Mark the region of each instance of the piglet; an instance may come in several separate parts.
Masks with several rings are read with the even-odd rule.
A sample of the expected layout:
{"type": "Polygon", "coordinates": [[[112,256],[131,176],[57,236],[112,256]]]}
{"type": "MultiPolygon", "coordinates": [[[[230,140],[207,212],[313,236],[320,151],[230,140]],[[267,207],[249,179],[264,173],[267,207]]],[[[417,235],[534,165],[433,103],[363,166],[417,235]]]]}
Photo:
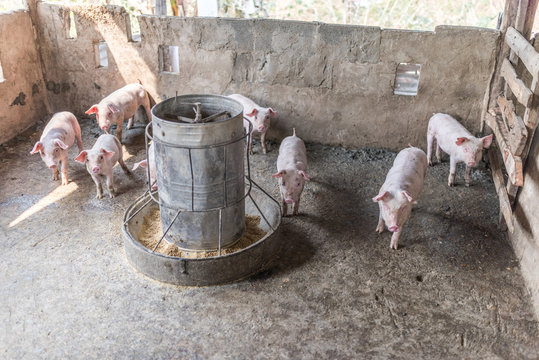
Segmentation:
{"type": "Polygon", "coordinates": [[[138,167],[147,168],[148,166],[148,158],[150,163],[149,168],[149,172],[151,188],[153,190],[157,190],[156,173],[154,153],[154,150],[153,141],[148,148],[148,154],[147,159],[145,159],[139,162],[135,163],[132,169],[134,172],[138,167]]]}
{"type": "Polygon", "coordinates": [[[279,171],[271,176],[279,179],[279,186],[282,200],[283,216],[287,216],[287,208],[288,204],[294,204],[293,215],[298,215],[300,196],[304,187],[305,181],[311,179],[307,173],[307,162],[306,149],[304,143],[300,138],[296,136],[296,131],[294,127],[293,135],[287,137],[282,141],[279,149],[279,153],[277,161],[277,170],[279,171]]]}
{"type": "Polygon", "coordinates": [[[48,167],[52,170],[53,176],[53,180],[58,180],[58,167],[60,162],[62,167],[62,185],[68,185],[67,167],[68,151],[76,139],[79,151],[82,151],[82,145],[81,130],[78,122],[75,116],[69,112],[60,112],[53,115],[53,116],[46,126],[41,136],[40,141],[36,142],[30,154],[40,153],[42,159],[48,167]]]}
{"type": "Polygon", "coordinates": [[[390,248],[397,249],[400,236],[404,225],[411,213],[413,204],[415,204],[422,189],[427,167],[427,157],[421,149],[414,147],[411,147],[401,150],[395,159],[392,167],[387,174],[386,179],[379,192],[373,199],[374,202],[378,202],[380,211],[379,216],[379,220],[376,231],[382,233],[386,224],[389,231],[394,233],[391,238],[390,248]]]}
{"type": "Polygon", "coordinates": [[[130,170],[128,169],[123,160],[122,146],[117,138],[109,134],[102,134],[97,140],[91,150],[82,150],[75,160],[81,163],[85,163],[88,171],[96,185],[97,193],[96,198],[100,199],[103,195],[102,185],[100,175],[105,176],[110,198],[115,196],[113,173],[113,167],[118,162],[126,174],[131,174],[130,170]]]}
{"type": "Polygon", "coordinates": [[[279,115],[271,108],[264,108],[259,106],[255,102],[248,98],[239,94],[233,94],[228,96],[241,103],[244,108],[244,127],[247,132],[249,129],[249,122],[252,122],[252,130],[249,135],[248,144],[249,153],[253,155],[252,148],[252,138],[254,132],[260,133],[262,149],[264,154],[267,153],[267,149],[265,141],[266,133],[270,127],[270,118],[279,115]]]}
{"type": "Polygon", "coordinates": [[[87,110],[85,114],[96,114],[96,118],[101,129],[108,133],[112,124],[116,124],[116,135],[121,143],[122,137],[122,127],[125,119],[129,119],[127,129],[132,127],[135,115],[139,107],[143,106],[149,121],[151,121],[150,106],[148,95],[142,85],[136,83],[127,85],[122,88],[115,91],[87,110]]]}
{"type": "Polygon", "coordinates": [[[427,156],[429,165],[432,165],[432,152],[435,139],[437,144],[436,151],[436,158],[441,162],[441,150],[450,155],[450,172],[448,180],[448,185],[453,186],[455,178],[456,166],[458,162],[466,162],[465,179],[465,185],[470,186],[470,172],[472,167],[476,167],[481,159],[483,148],[488,149],[492,142],[492,134],[481,138],[476,138],[463,126],[455,119],[448,114],[437,113],[430,118],[428,126],[427,139],[427,156]]]}

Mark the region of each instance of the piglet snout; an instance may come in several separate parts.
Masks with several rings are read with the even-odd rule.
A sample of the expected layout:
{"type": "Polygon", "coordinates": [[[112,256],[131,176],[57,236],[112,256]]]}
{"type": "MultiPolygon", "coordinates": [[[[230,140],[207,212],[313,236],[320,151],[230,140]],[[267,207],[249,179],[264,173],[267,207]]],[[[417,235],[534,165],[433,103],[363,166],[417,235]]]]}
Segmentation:
{"type": "Polygon", "coordinates": [[[109,129],[109,127],[105,125],[100,128],[107,133],[108,133],[109,129]]]}
{"type": "Polygon", "coordinates": [[[473,167],[477,166],[477,162],[473,161],[474,162],[467,162],[467,166],[469,167],[473,167]]]}
{"type": "Polygon", "coordinates": [[[265,126],[259,126],[258,129],[259,132],[262,132],[266,129],[265,126]]]}
{"type": "Polygon", "coordinates": [[[57,167],[57,165],[55,164],[49,165],[49,168],[52,169],[58,168],[57,167]]]}
{"type": "Polygon", "coordinates": [[[294,202],[292,198],[286,198],[285,201],[285,203],[290,204],[292,204],[294,202]]]}
{"type": "Polygon", "coordinates": [[[92,171],[94,174],[98,174],[100,171],[100,167],[97,167],[97,166],[93,168],[92,171]]]}
{"type": "Polygon", "coordinates": [[[392,226],[389,226],[388,229],[390,232],[397,232],[399,231],[399,227],[396,225],[392,226]]]}

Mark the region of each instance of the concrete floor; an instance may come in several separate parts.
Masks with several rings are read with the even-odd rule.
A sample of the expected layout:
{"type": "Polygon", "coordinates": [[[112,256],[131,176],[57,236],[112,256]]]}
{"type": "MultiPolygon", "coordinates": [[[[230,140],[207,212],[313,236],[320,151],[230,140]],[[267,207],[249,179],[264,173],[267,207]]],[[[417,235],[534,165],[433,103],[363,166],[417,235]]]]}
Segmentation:
{"type": "MultiPolygon", "coordinates": [[[[311,181],[307,186],[302,199],[301,216],[283,219],[284,247],[271,267],[253,278],[233,284],[202,288],[185,288],[158,283],[136,273],[126,261],[120,229],[121,218],[128,205],[144,191],[143,172],[136,173],[136,180],[125,176],[119,167],[115,169],[119,195],[114,199],[96,199],[94,185],[84,166],[73,161],[69,162],[70,185],[62,186],[53,180],[38,155],[28,155],[39,134],[35,128],[0,147],[0,240],[0,358],[16,359],[51,358],[139,358],[222,359],[477,358],[536,359],[539,352],[539,328],[513,252],[504,235],[497,228],[498,204],[490,176],[483,163],[473,174],[473,186],[465,189],[460,167],[455,188],[447,188],[448,162],[429,168],[422,196],[403,232],[398,252],[389,249],[390,234],[375,234],[379,206],[370,200],[383,182],[395,153],[374,149],[351,150],[315,145],[308,145],[311,181]]],[[[278,196],[276,182],[269,176],[275,169],[277,145],[271,143],[268,155],[262,155],[257,142],[252,160],[253,177],[278,196]]],[[[124,132],[128,167],[144,156],[142,128],[124,132]]],[[[90,148],[99,133],[94,121],[81,119],[85,148],[90,148]]],[[[71,160],[77,155],[76,147],[69,152],[71,160]]]]}

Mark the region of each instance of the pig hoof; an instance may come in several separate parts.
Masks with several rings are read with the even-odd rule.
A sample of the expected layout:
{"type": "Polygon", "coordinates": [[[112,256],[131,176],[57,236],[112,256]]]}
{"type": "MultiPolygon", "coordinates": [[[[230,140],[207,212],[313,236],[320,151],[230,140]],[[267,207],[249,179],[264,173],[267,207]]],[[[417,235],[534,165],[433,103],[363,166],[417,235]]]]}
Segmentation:
{"type": "Polygon", "coordinates": [[[101,199],[102,198],[102,194],[97,194],[96,197],[97,199],[101,199]]]}
{"type": "Polygon", "coordinates": [[[62,181],[62,185],[68,185],[68,181],[69,182],[67,179],[63,179],[62,181]]]}
{"type": "Polygon", "coordinates": [[[376,230],[377,233],[382,233],[384,230],[384,228],[382,227],[377,227],[376,230]]]}
{"type": "Polygon", "coordinates": [[[466,188],[467,187],[470,187],[470,183],[465,183],[466,188]]]}

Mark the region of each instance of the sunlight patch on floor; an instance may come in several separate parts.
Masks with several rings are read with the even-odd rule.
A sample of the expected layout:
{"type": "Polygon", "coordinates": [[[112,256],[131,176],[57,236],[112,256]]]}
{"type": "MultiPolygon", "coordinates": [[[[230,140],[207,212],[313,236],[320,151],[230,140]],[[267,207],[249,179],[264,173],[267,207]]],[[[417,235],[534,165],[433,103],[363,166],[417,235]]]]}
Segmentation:
{"type": "Polygon", "coordinates": [[[75,182],[71,182],[67,185],[63,186],[59,186],[49,194],[42,198],[35,204],[21,214],[9,224],[10,228],[15,226],[36,213],[40,211],[46,207],[58,201],[72,193],[79,188],[75,182]]]}

